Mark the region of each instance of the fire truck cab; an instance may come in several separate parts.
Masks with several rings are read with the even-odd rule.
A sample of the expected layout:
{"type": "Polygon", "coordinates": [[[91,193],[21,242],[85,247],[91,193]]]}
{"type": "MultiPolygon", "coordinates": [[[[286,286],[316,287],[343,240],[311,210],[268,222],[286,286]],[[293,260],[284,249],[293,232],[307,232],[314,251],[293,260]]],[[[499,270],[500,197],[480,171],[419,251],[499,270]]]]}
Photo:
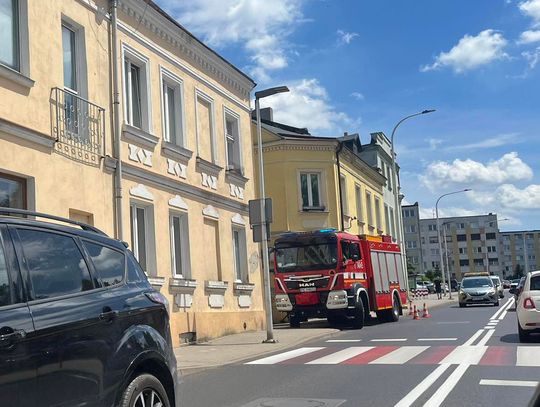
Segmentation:
{"type": "Polygon", "coordinates": [[[347,318],[355,328],[362,328],[366,320],[370,319],[370,312],[374,311],[379,319],[386,321],[397,321],[402,313],[402,308],[406,301],[406,276],[402,266],[401,255],[398,245],[392,243],[390,237],[355,235],[330,229],[324,229],[311,232],[298,232],[281,234],[275,241],[274,250],[276,306],[277,310],[288,312],[290,327],[297,327],[309,318],[327,318],[330,324],[336,324],[340,319],[347,318]]]}

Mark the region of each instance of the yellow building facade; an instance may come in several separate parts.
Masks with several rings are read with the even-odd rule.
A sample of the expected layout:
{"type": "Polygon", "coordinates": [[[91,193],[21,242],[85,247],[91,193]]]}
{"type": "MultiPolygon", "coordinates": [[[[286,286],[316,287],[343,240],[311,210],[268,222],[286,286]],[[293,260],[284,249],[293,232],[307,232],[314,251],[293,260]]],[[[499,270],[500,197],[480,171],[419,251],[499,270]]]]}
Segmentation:
{"type": "Polygon", "coordinates": [[[12,11],[2,17],[16,27],[11,49],[0,53],[0,205],[26,208],[86,222],[127,241],[155,287],[169,298],[172,331],[175,344],[234,332],[264,328],[264,318],[258,245],[253,243],[249,232],[247,202],[255,197],[249,96],[254,84],[252,80],[190,34],[152,2],[140,0],[118,0],[117,41],[112,41],[112,1],[64,0],[51,2],[12,0],[12,11]],[[114,64],[118,70],[119,123],[114,122],[114,64]],[[116,44],[117,60],[113,58],[113,49],[116,44]]]}
{"type": "MultiPolygon", "coordinates": [[[[299,129],[268,120],[262,120],[263,151],[266,195],[272,199],[273,210],[272,237],[288,231],[307,231],[325,228],[334,228],[356,234],[382,235],[389,233],[383,214],[383,189],[387,179],[376,169],[370,166],[357,155],[356,151],[361,148],[358,135],[352,135],[339,138],[315,137],[308,134],[306,129],[299,129]]],[[[256,126],[253,122],[252,131],[256,135],[256,126]]]]}

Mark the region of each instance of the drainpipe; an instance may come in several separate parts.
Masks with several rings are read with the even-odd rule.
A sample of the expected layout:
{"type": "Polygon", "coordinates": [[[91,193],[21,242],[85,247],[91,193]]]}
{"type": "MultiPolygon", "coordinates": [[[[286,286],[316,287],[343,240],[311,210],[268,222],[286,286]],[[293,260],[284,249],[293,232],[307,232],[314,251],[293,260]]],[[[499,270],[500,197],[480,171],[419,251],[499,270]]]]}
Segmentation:
{"type": "Polygon", "coordinates": [[[342,142],[338,140],[338,146],[335,153],[336,155],[337,166],[338,180],[339,204],[340,202],[340,217],[341,231],[345,231],[344,222],[343,199],[341,184],[341,174],[340,161],[339,154],[342,150],[343,148],[343,144],[342,142]]]}
{"type": "Polygon", "coordinates": [[[111,47],[113,94],[113,124],[114,158],[116,158],[116,165],[114,181],[114,202],[115,210],[116,238],[123,241],[123,222],[122,199],[122,169],[120,136],[121,132],[120,111],[119,88],[118,59],[117,24],[117,14],[118,0],[110,0],[111,10],[111,20],[112,30],[111,47]]]}

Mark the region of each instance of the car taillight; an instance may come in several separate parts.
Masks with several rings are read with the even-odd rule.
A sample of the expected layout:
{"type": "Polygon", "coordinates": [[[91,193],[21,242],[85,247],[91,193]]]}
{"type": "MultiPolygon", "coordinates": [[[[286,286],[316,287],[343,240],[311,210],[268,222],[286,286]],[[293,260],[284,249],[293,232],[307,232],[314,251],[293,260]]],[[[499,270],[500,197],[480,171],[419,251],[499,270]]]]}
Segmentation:
{"type": "Polygon", "coordinates": [[[524,299],[523,303],[523,307],[526,309],[536,309],[535,304],[532,298],[528,297],[529,298],[524,299]]]}
{"type": "Polygon", "coordinates": [[[146,292],[145,295],[153,302],[159,304],[164,305],[167,311],[169,310],[169,303],[166,297],[160,293],[156,291],[149,291],[151,292],[146,292]]]}

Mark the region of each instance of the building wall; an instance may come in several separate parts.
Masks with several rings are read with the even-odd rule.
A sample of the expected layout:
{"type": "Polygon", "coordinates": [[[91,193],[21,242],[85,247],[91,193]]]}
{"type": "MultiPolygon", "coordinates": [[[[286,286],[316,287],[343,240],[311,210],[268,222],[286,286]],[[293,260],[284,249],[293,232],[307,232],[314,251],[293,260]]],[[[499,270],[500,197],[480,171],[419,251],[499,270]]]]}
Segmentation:
{"type": "Polygon", "coordinates": [[[418,202],[413,205],[406,205],[402,206],[403,221],[404,227],[404,244],[408,261],[415,269],[415,273],[425,273],[425,268],[423,263],[422,249],[420,227],[418,202]]]}
{"type": "Polygon", "coordinates": [[[537,270],[540,266],[540,238],[540,231],[512,231],[500,233],[500,248],[502,255],[501,269],[506,276],[514,275],[518,264],[523,270],[532,271],[537,270]],[[526,239],[526,249],[524,243],[524,236],[526,239]]]}

